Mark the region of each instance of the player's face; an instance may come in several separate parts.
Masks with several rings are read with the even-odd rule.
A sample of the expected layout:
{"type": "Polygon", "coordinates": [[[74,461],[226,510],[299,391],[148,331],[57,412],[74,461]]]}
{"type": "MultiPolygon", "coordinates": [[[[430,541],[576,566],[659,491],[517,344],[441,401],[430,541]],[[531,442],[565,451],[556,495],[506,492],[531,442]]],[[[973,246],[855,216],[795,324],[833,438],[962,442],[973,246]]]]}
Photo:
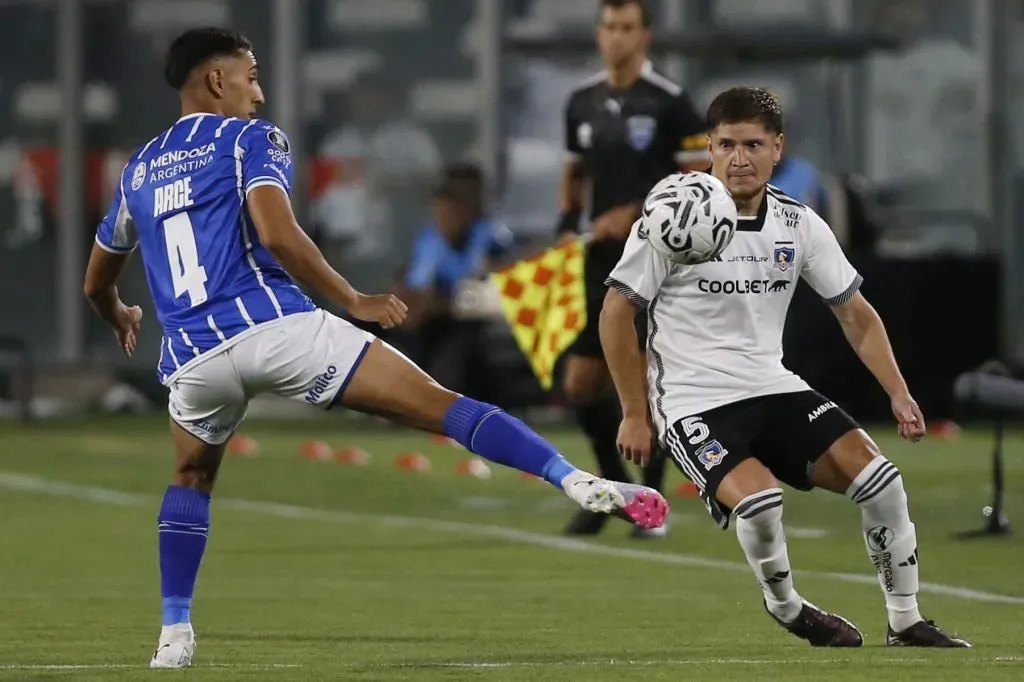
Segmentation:
{"type": "Polygon", "coordinates": [[[630,4],[619,7],[606,7],[602,10],[596,33],[598,45],[606,64],[611,67],[616,67],[644,52],[650,39],[650,32],[643,24],[642,10],[638,4],[630,4]]]}
{"type": "Polygon", "coordinates": [[[258,66],[252,52],[245,51],[232,56],[218,59],[211,74],[212,86],[219,99],[223,115],[235,117],[247,120],[254,117],[259,107],[265,102],[258,78],[258,66]]]}
{"type": "Polygon", "coordinates": [[[769,131],[758,121],[720,124],[710,132],[709,139],[710,150],[712,157],[712,174],[724,183],[736,199],[750,198],[760,192],[770,180],[774,167],[781,157],[784,136],[769,131]]]}

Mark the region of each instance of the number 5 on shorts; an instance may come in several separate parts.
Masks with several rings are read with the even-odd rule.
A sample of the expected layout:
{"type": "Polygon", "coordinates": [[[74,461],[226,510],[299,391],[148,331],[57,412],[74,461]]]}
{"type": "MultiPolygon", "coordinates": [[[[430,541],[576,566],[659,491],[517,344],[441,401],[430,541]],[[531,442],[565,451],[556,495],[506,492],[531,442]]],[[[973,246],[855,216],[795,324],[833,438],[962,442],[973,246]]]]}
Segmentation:
{"type": "Polygon", "coordinates": [[[703,442],[710,436],[710,430],[703,422],[699,416],[694,416],[681,419],[681,424],[688,441],[692,446],[703,442]]]}

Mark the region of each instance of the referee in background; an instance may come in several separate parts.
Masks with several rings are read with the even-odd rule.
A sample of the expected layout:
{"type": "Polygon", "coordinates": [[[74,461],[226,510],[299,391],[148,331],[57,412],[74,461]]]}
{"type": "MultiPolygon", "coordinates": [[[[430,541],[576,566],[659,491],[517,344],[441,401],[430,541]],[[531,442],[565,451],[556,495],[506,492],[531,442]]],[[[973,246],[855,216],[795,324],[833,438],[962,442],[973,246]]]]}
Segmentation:
{"type": "MultiPolygon", "coordinates": [[[[565,109],[566,161],[561,187],[561,214],[558,230],[561,243],[577,238],[583,213],[588,201],[592,235],[585,254],[587,323],[567,353],[562,387],[594,451],[603,477],[627,483],[631,480],[615,443],[622,413],[613,392],[598,333],[599,317],[606,291],[604,281],[619,260],[632,225],[638,216],[647,193],[662,177],[682,169],[705,169],[710,165],[705,135],[707,127],[682,88],[654,70],[646,55],[651,35],[651,17],[643,0],[602,0],[595,36],[606,68],[580,85],[570,96],[565,109]]],[[[608,517],[581,510],[565,530],[570,535],[598,534],[608,517]]],[[[644,471],[642,483],[659,490],[663,487],[665,456],[659,452],[644,471]]],[[[633,537],[661,537],[665,529],[644,530],[636,527],[633,537]]]]}

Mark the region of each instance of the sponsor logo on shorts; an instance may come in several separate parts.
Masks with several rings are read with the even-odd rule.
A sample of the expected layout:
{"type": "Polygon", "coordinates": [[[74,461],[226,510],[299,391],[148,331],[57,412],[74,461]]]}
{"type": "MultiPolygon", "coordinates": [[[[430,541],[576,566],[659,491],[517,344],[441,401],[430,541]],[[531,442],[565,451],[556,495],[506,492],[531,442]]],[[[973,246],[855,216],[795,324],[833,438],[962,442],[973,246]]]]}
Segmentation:
{"type": "Polygon", "coordinates": [[[337,376],[338,372],[337,366],[329,365],[322,374],[318,376],[312,388],[305,394],[305,401],[311,404],[317,404],[322,395],[327,391],[333,378],[337,376]]]}
{"type": "Polygon", "coordinates": [[[813,422],[817,418],[826,412],[837,407],[835,403],[831,401],[829,401],[820,405],[807,415],[808,419],[808,422],[813,422]]]}
{"type": "MultiPolygon", "coordinates": [[[[203,431],[212,436],[216,436],[221,435],[231,430],[234,426],[228,425],[217,426],[205,420],[193,423],[194,428],[203,431]]],[[[178,413],[180,417],[180,412],[178,412],[178,413]]]]}
{"type": "Polygon", "coordinates": [[[696,452],[697,460],[704,466],[705,470],[710,470],[721,463],[728,452],[717,440],[712,440],[699,448],[696,452]]]}

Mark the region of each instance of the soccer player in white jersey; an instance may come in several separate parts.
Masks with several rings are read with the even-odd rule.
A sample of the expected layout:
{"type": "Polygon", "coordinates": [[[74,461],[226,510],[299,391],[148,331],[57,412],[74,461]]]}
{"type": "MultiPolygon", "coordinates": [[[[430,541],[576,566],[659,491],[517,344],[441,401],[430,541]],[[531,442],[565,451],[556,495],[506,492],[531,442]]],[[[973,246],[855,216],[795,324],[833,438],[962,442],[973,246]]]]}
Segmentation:
{"type": "Polygon", "coordinates": [[[158,378],[169,390],[170,426],[177,456],[176,473],[164,497],[158,519],[163,626],[150,667],[172,668],[190,666],[196,645],[190,615],[194,585],[208,537],[211,493],[228,439],[240,424],[252,397],[265,391],[328,409],[336,404],[388,417],[397,423],[447,435],[483,458],[542,477],[589,511],[617,514],[646,527],[660,527],[668,507],[663,498],[650,488],[607,481],[572,467],[551,445],[502,409],[447,391],[391,347],[313,304],[291,277],[359,318],[390,328],[404,320],[407,307],[393,295],[364,296],[332,269],[296,222],[290,203],[293,173],[289,142],[282,130],[253,116],[263,100],[251,44],[239,34],[220,29],[197,29],[182,34],[169,47],[164,77],[180,94],[181,118],[132,154],[109,212],[100,224],[86,273],[85,292],[96,312],[113,327],[122,350],[131,357],[142,316],[142,309],[121,303],[116,280],[138,244],[163,334],[158,378]]]}
{"type": "Polygon", "coordinates": [[[612,272],[600,322],[601,338],[624,412],[617,443],[627,457],[642,461],[649,456],[653,430],[686,476],[697,486],[711,515],[724,530],[734,514],[737,538],[763,590],[766,609],[780,625],[815,646],[861,646],[863,638],[856,626],[805,601],[795,589],[782,525],[783,497],[780,481],[802,491],[817,487],[847,496],[859,506],[868,554],[877,569],[888,612],[888,645],[895,646],[969,647],[966,641],[950,636],[921,616],[916,598],[919,587],[917,542],[901,474],[850,416],[782,365],[782,335],[786,315],[798,278],[803,278],[833,311],[853,349],[890,397],[900,436],[915,442],[925,435],[925,422],[897,366],[881,319],[859,291],[861,277],[846,258],[828,225],[814,212],[767,184],[783,149],[783,115],[775,97],[762,89],[740,87],[723,92],[711,104],[707,114],[713,174],[725,183],[736,201],[740,221],[734,238],[718,259],[693,266],[676,265],[657,255],[635,223],[622,258],[612,272]],[[649,318],[646,368],[634,334],[633,318],[642,309],[649,318]]]}

